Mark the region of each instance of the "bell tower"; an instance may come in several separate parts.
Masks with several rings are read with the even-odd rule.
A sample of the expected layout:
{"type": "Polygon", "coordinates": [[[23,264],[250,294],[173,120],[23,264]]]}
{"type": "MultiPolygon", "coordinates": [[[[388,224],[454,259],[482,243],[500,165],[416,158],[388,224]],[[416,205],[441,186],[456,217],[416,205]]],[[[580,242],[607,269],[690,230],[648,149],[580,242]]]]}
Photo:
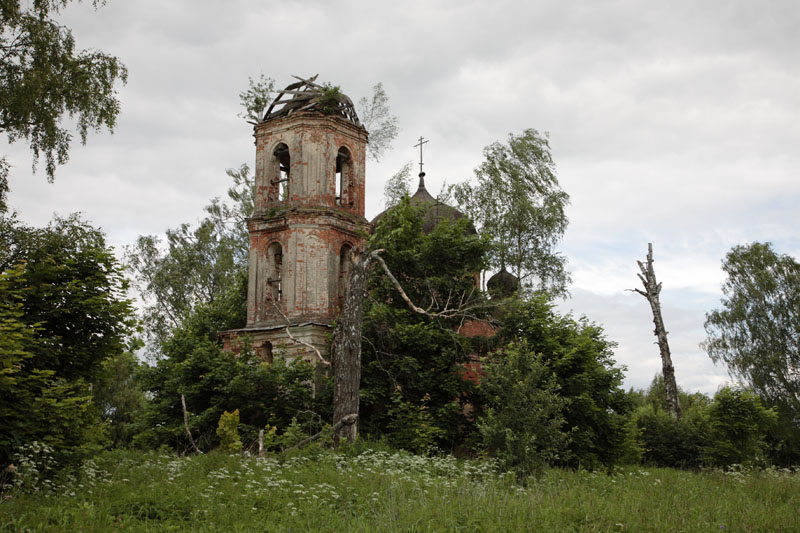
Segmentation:
{"type": "Polygon", "coordinates": [[[358,119],[351,100],[336,87],[317,85],[316,76],[291,84],[282,91],[254,129],[256,150],[254,214],[247,222],[250,239],[247,323],[245,328],[221,333],[226,349],[236,351],[246,337],[263,358],[271,360],[274,354],[289,358],[312,357],[307,348],[291,340],[285,331],[288,324],[294,337],[314,346],[325,354],[329,334],[342,302],[349,272],[350,250],[364,245],[368,224],[365,218],[365,161],[367,132],[358,119]]]}

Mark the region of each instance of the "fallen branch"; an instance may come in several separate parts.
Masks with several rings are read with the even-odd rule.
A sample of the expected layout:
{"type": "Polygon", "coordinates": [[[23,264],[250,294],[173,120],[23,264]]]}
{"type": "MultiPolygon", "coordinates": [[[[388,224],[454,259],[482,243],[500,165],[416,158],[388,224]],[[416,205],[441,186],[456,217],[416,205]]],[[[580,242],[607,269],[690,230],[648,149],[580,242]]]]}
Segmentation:
{"type": "Polygon", "coordinates": [[[300,448],[311,442],[318,440],[326,431],[330,432],[334,434],[340,429],[346,425],[351,426],[358,420],[358,414],[348,414],[330,428],[321,430],[321,431],[301,441],[295,445],[284,451],[289,451],[300,448]]]}
{"type": "Polygon", "coordinates": [[[204,454],[196,445],[193,438],[189,427],[188,420],[188,415],[186,405],[185,398],[183,394],[181,394],[181,400],[183,413],[183,417],[186,431],[193,449],[200,454],[204,454]]]}

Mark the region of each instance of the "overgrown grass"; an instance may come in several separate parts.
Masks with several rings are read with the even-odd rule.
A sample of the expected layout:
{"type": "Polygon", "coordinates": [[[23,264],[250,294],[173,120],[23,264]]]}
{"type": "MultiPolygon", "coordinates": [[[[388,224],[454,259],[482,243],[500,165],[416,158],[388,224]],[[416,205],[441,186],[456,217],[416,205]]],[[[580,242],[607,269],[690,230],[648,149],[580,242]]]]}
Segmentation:
{"type": "Polygon", "coordinates": [[[800,531],[800,474],[777,470],[727,473],[716,471],[697,473],[665,469],[625,469],[613,474],[548,470],[543,477],[522,487],[509,475],[497,475],[490,461],[459,461],[449,457],[426,457],[380,449],[359,448],[343,452],[319,451],[291,457],[263,459],[214,453],[201,456],[178,457],[168,452],[111,451],[86,462],[79,471],[49,484],[40,479],[22,489],[9,490],[0,506],[0,531],[543,531],[800,531]]]}

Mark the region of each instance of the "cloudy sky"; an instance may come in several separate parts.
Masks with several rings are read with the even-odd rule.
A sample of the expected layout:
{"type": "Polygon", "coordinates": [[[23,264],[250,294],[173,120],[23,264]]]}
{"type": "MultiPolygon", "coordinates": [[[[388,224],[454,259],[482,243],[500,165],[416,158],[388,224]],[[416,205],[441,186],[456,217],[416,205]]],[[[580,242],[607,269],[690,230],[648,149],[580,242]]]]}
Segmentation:
{"type": "Polygon", "coordinates": [[[800,258],[800,232],[797,226],[800,197],[800,4],[796,0],[550,1],[522,0],[397,2],[229,0],[223,3],[182,0],[111,0],[97,12],[85,3],[72,6],[61,17],[82,48],[98,48],[122,58],[130,73],[128,85],[120,88],[122,111],[116,132],[91,135],[87,146],[73,146],[70,163],[58,169],[55,184],[47,184],[42,171],[33,176],[25,145],[2,147],[14,165],[10,202],[28,223],[45,224],[54,213],[80,212],[105,230],[118,250],[141,234],[157,234],[180,223],[198,220],[209,198],[223,195],[229,183],[224,170],[255,160],[250,126],[239,118],[238,93],[246,87],[248,76],[268,75],[283,87],[297,74],[335,83],[356,101],[381,80],[402,128],[391,152],[367,168],[367,217],[379,213],[384,181],[416,154],[413,144],[421,134],[430,140],[425,156],[428,190],[470,178],[485,145],[530,127],[549,132],[560,184],[571,195],[570,225],[561,249],[569,258],[573,277],[572,298],[559,306],[604,325],[609,337],[619,343],[616,360],[628,367],[626,386],[645,387],[661,367],[647,301],[628,289],[638,286],[636,260],[645,257],[648,241],[654,244],[657,277],[663,282],[662,301],[679,385],[688,390],[712,393],[728,378],[725,368],[715,367],[697,345],[704,339],[703,318],[721,299],[721,259],[733,245],[759,240],[773,242],[777,250],[800,258]]]}

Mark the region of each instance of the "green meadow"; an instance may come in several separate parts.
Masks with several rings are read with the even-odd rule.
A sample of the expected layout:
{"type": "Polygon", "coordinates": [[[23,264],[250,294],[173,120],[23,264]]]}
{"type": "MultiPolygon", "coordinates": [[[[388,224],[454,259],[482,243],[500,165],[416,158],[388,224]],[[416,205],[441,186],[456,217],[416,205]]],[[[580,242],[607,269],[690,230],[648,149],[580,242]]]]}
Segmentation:
{"type": "Polygon", "coordinates": [[[510,474],[498,473],[492,460],[461,460],[448,456],[424,456],[363,445],[340,451],[316,449],[299,454],[261,458],[215,452],[204,455],[178,456],[171,452],[108,451],[88,460],[78,469],[51,479],[37,475],[35,461],[20,463],[20,471],[27,470],[16,488],[7,489],[0,507],[0,531],[391,531],[800,531],[800,475],[788,470],[681,471],[672,469],[628,467],[610,473],[549,469],[540,478],[519,482],[510,474]]]}

